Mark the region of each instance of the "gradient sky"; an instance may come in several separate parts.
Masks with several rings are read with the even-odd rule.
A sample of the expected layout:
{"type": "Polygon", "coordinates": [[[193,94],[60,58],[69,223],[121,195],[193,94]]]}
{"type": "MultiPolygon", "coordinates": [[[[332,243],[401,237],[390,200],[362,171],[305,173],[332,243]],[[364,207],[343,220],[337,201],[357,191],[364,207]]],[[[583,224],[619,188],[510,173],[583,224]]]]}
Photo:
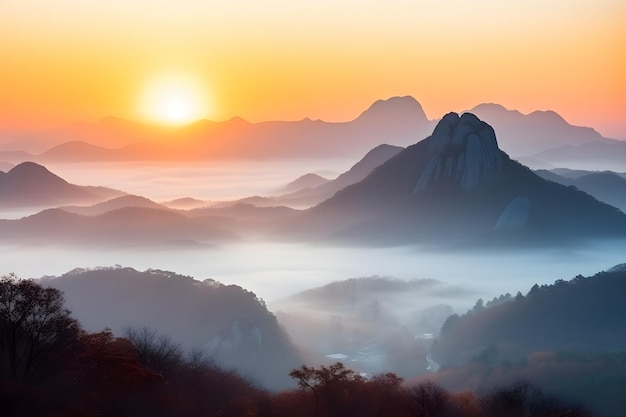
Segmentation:
{"type": "Polygon", "coordinates": [[[195,105],[199,116],[219,121],[238,115],[251,121],[300,119],[306,117],[335,121],[352,119],[377,99],[410,94],[421,102],[429,118],[437,118],[451,110],[460,111],[484,102],[496,102],[525,113],[539,109],[554,109],[574,124],[591,126],[610,137],[626,138],[626,2],[622,0],[391,0],[383,1],[331,0],[304,1],[288,0],[133,0],[0,0],[0,130],[33,130],[80,121],[95,121],[109,114],[140,121],[151,117],[145,103],[160,78],[178,77],[196,89],[195,105]]]}

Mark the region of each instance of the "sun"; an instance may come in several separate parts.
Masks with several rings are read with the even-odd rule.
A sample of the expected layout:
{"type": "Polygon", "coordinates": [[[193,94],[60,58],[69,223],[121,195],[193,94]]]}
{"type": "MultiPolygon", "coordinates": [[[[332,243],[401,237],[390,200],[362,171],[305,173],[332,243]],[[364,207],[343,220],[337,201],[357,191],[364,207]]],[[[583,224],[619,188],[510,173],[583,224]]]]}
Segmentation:
{"type": "Polygon", "coordinates": [[[205,87],[201,81],[189,75],[180,73],[169,73],[160,75],[152,78],[144,85],[139,104],[140,112],[144,118],[152,122],[174,126],[188,124],[208,116],[210,112],[210,107],[208,101],[205,87]]]}

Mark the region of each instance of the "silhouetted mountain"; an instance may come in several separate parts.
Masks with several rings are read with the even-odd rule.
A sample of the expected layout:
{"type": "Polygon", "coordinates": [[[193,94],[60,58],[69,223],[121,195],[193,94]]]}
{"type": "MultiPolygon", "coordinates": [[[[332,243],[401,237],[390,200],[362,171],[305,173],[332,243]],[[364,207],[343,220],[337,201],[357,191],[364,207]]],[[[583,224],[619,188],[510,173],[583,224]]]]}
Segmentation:
{"type": "Polygon", "coordinates": [[[37,161],[50,162],[74,162],[78,161],[85,162],[93,162],[119,160],[127,159],[119,151],[94,145],[81,141],[71,141],[56,146],[37,156],[37,161]]]}
{"type": "Polygon", "coordinates": [[[269,229],[273,228],[276,223],[287,221],[295,217],[300,212],[290,208],[281,206],[271,207],[259,207],[251,204],[241,203],[235,203],[237,204],[225,206],[213,206],[189,210],[186,214],[192,218],[212,222],[242,235],[266,234],[269,229]]]}
{"type": "Polygon", "coordinates": [[[66,143],[79,142],[107,149],[121,148],[150,138],[157,139],[166,132],[180,128],[168,128],[129,121],[118,117],[109,116],[95,122],[80,122],[61,127],[43,131],[39,131],[23,134],[11,135],[17,138],[11,142],[0,144],[0,150],[5,151],[25,151],[31,154],[40,154],[50,149],[66,143]]]}
{"type": "Polygon", "coordinates": [[[391,158],[401,152],[405,148],[385,144],[377,146],[371,150],[359,161],[346,172],[341,174],[334,180],[320,186],[316,188],[316,194],[324,199],[330,197],[340,190],[348,186],[356,183],[364,179],[378,167],[391,158]]]}
{"type": "Polygon", "coordinates": [[[200,281],[170,272],[157,270],[137,271],[131,268],[76,269],[59,277],[48,277],[42,280],[43,284],[57,288],[63,291],[67,306],[87,330],[98,331],[108,327],[122,337],[124,327],[148,327],[168,336],[188,350],[199,349],[203,350],[220,365],[235,369],[242,374],[260,382],[266,387],[281,388],[291,385],[288,375],[289,371],[300,364],[301,360],[292,346],[288,336],[279,326],[276,319],[255,294],[235,285],[224,285],[213,280],[200,281]]]}
{"type": "Polygon", "coordinates": [[[44,167],[32,162],[25,162],[13,167],[9,172],[0,174],[0,208],[36,207],[41,208],[54,207],[65,204],[92,204],[124,195],[121,191],[99,186],[79,186],[69,183],[51,172],[44,167]]]}
{"type": "Polygon", "coordinates": [[[291,193],[299,191],[305,189],[310,189],[315,188],[330,181],[330,180],[319,175],[314,173],[309,173],[301,176],[295,180],[286,185],[282,191],[282,192],[291,193]]]}
{"type": "Polygon", "coordinates": [[[611,141],[593,142],[576,145],[564,145],[552,148],[536,154],[532,155],[532,158],[549,163],[556,166],[578,165],[582,165],[586,167],[593,166],[602,169],[608,165],[617,167],[626,168],[626,141],[617,141],[611,141]]]}
{"type": "Polygon", "coordinates": [[[348,186],[356,183],[367,177],[374,169],[388,160],[405,148],[384,144],[378,146],[371,150],[358,162],[347,171],[338,176],[337,178],[312,189],[304,190],[294,193],[277,197],[276,200],[287,203],[296,201],[298,203],[311,206],[332,197],[336,192],[348,186]]]}
{"type": "Polygon", "coordinates": [[[91,203],[102,200],[96,189],[89,189],[71,184],[52,173],[42,166],[31,162],[25,162],[16,166],[5,174],[0,176],[0,207],[48,207],[71,203],[91,203]]]}
{"type": "MultiPolygon", "coordinates": [[[[187,126],[166,128],[153,126],[112,117],[108,117],[94,124],[79,124],[54,131],[40,133],[38,142],[49,142],[53,148],[37,156],[0,151],[0,160],[16,163],[31,160],[45,162],[141,160],[203,160],[245,158],[261,159],[299,157],[322,157],[353,156],[364,152],[383,142],[404,147],[414,142],[416,138],[425,137],[433,128],[435,121],[428,120],[420,104],[413,97],[393,97],[387,100],[378,100],[353,121],[333,123],[319,120],[277,121],[251,123],[237,117],[223,122],[201,121],[187,126]]],[[[553,111],[538,111],[525,115],[495,104],[482,104],[470,110],[493,125],[503,139],[501,145],[505,151],[515,156],[528,156],[561,145],[578,145],[588,142],[610,144],[617,142],[603,137],[591,128],[572,126],[553,111]]]]}
{"type": "MultiPolygon", "coordinates": [[[[602,137],[598,132],[591,128],[571,125],[558,114],[553,111],[535,111],[526,115],[514,110],[509,110],[499,104],[481,104],[468,111],[493,127],[498,134],[500,148],[514,157],[532,155],[562,145],[580,145],[588,142],[609,143],[614,143],[618,141],[602,137]]],[[[547,162],[553,162],[550,160],[545,160],[537,155],[538,159],[547,162]]]]}
{"type": "MultiPolygon", "coordinates": [[[[589,175],[587,174],[598,172],[598,171],[581,170],[577,170],[565,168],[554,168],[549,170],[558,175],[563,177],[575,179],[584,175],[589,175]]],[[[617,175],[621,176],[621,177],[626,179],[626,172],[613,172],[617,175]]],[[[605,172],[612,172],[614,171],[602,171],[605,172]]]]}
{"type": "Polygon", "coordinates": [[[284,235],[303,239],[334,240],[369,245],[416,243],[431,245],[530,244],[534,245],[571,244],[583,239],[605,237],[626,237],[626,216],[615,208],[599,202],[585,193],[544,180],[499,150],[493,129],[473,115],[450,113],[441,120],[430,137],[404,150],[380,166],[362,181],[337,192],[334,196],[308,211],[282,229],[284,235]]]}
{"type": "Polygon", "coordinates": [[[237,117],[223,122],[200,121],[191,125],[177,128],[157,128],[110,117],[91,127],[83,126],[69,135],[67,143],[57,144],[51,149],[36,157],[27,154],[19,155],[0,152],[0,160],[19,162],[26,160],[67,162],[74,161],[157,160],[205,160],[238,158],[255,159],[298,157],[326,157],[351,156],[363,153],[382,142],[403,145],[413,142],[416,137],[422,137],[432,129],[432,122],[428,121],[420,104],[413,97],[394,97],[387,100],[379,100],[353,121],[335,123],[306,119],[290,122],[279,121],[251,123],[237,117]],[[114,140],[110,138],[124,138],[121,140],[114,140]]]}
{"type": "Polygon", "coordinates": [[[72,213],[91,216],[103,214],[110,211],[130,207],[138,207],[165,210],[169,210],[169,208],[144,197],[133,195],[124,195],[90,206],[67,206],[59,207],[63,210],[72,213]]]}
{"type": "Polygon", "coordinates": [[[162,202],[161,204],[165,206],[173,209],[182,210],[188,210],[211,206],[212,202],[204,200],[201,200],[189,197],[186,197],[178,199],[162,202]]]}
{"type": "Polygon", "coordinates": [[[591,172],[572,178],[562,176],[551,171],[539,170],[535,172],[543,178],[561,184],[574,187],[589,194],[599,200],[618,208],[626,213],[626,179],[616,173],[610,172],[591,172]]]}
{"type": "Polygon", "coordinates": [[[202,139],[195,142],[196,153],[213,157],[238,157],[253,158],[350,156],[364,153],[383,142],[398,145],[412,143],[416,137],[421,137],[432,128],[432,124],[426,117],[420,104],[413,97],[394,97],[387,100],[379,100],[353,121],[336,123],[306,119],[294,122],[264,122],[253,124],[240,120],[224,122],[234,125],[225,132],[218,123],[219,136],[203,132],[197,137],[202,139]]]}
{"type": "Polygon", "coordinates": [[[13,164],[18,164],[27,161],[31,161],[36,157],[32,154],[22,151],[0,151],[0,160],[13,164]]]}
{"type": "Polygon", "coordinates": [[[67,212],[60,209],[51,209],[17,220],[0,220],[0,240],[14,243],[81,244],[108,246],[133,245],[155,246],[176,244],[182,242],[213,243],[232,240],[237,237],[231,232],[223,229],[220,219],[193,218],[168,210],[139,207],[125,207],[94,216],[85,216],[67,212]]]}
{"type": "Polygon", "coordinates": [[[352,310],[354,306],[378,297],[405,295],[409,292],[417,292],[431,290],[435,287],[443,286],[441,282],[434,280],[426,279],[406,281],[385,277],[372,276],[374,277],[355,278],[330,283],[323,286],[303,291],[295,294],[289,298],[293,301],[297,301],[314,304],[319,307],[330,308],[336,310],[352,310]]]}
{"type": "Polygon", "coordinates": [[[233,205],[242,203],[262,207],[275,207],[284,206],[296,208],[308,208],[325,200],[332,196],[338,191],[365,178],[368,175],[377,167],[405,148],[384,144],[378,146],[371,150],[360,160],[347,171],[338,176],[336,179],[328,181],[314,188],[305,188],[298,191],[277,196],[264,197],[258,196],[247,197],[239,200],[215,203],[212,207],[228,207],[233,205]]]}
{"type": "Polygon", "coordinates": [[[578,276],[569,281],[558,280],[552,285],[533,286],[526,296],[519,295],[510,301],[496,306],[484,308],[481,299],[472,310],[462,317],[451,316],[442,327],[441,334],[433,349],[433,358],[442,365],[460,365],[475,358],[495,364],[505,360],[520,360],[534,351],[622,352],[626,341],[626,324],[623,319],[626,312],[626,306],[623,302],[623,295],[626,291],[626,268],[623,264],[590,277],[578,276]]]}

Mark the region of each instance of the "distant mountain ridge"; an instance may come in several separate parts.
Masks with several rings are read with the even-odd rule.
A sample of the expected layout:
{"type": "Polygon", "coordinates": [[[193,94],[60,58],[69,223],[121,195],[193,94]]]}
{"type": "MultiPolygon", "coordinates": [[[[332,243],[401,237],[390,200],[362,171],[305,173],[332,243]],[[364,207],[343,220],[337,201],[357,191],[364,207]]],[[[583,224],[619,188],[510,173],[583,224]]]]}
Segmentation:
{"type": "Polygon", "coordinates": [[[506,152],[513,157],[533,155],[549,149],[564,145],[576,146],[591,142],[606,143],[620,143],[615,140],[606,138],[592,128],[571,125],[561,116],[553,111],[535,111],[528,114],[523,114],[516,110],[510,110],[498,104],[486,103],[474,107],[468,111],[491,125],[498,133],[500,147],[506,152]]]}
{"type": "Polygon", "coordinates": [[[382,144],[372,149],[361,159],[347,171],[341,174],[335,179],[321,184],[311,189],[300,190],[290,194],[277,197],[277,201],[292,200],[310,202],[316,204],[328,198],[332,197],[335,193],[348,186],[358,182],[365,178],[375,169],[404,149],[405,148],[386,144],[382,144]]]}
{"type": "Polygon", "coordinates": [[[51,172],[46,168],[33,162],[24,162],[12,168],[6,173],[0,173],[0,208],[31,207],[52,207],[64,204],[86,204],[99,202],[113,195],[119,195],[123,193],[109,189],[97,187],[85,187],[71,184],[51,172]]]}
{"type": "Polygon", "coordinates": [[[330,180],[319,175],[314,173],[309,173],[303,175],[299,177],[295,180],[286,185],[281,191],[289,193],[295,192],[299,191],[303,189],[313,189],[317,187],[330,181],[330,180]]]}
{"type": "MultiPolygon", "coordinates": [[[[224,122],[199,121],[189,126],[160,130],[116,119],[115,129],[111,130],[106,123],[100,127],[106,131],[114,131],[116,135],[126,137],[124,141],[107,141],[103,134],[79,135],[66,143],[61,143],[33,158],[37,161],[48,162],[153,160],[200,160],[246,158],[269,159],[274,158],[351,156],[366,151],[383,142],[397,144],[410,143],[430,130],[433,123],[428,120],[421,106],[414,98],[407,96],[377,101],[354,120],[346,122],[330,122],[306,119],[298,121],[274,121],[251,123],[239,118],[234,118],[224,122]]],[[[14,155],[8,162],[13,162],[19,155],[14,155]]]]}
{"type": "MultiPolygon", "coordinates": [[[[380,165],[398,153],[405,148],[384,144],[376,147],[368,152],[356,163],[347,171],[341,174],[336,179],[321,181],[318,178],[313,180],[320,185],[312,187],[305,187],[292,192],[275,196],[265,197],[257,196],[247,197],[239,200],[215,203],[212,207],[228,207],[239,203],[250,204],[260,207],[271,207],[284,206],[298,208],[308,208],[317,204],[331,197],[340,190],[346,187],[362,180],[380,165]]],[[[292,188],[294,185],[303,184],[300,180],[312,174],[305,174],[292,183],[288,184],[292,188]]]]}
{"type": "Polygon", "coordinates": [[[587,193],[601,201],[618,208],[626,214],[626,179],[618,174],[613,172],[588,172],[574,178],[570,178],[556,174],[556,172],[543,170],[537,170],[536,173],[544,179],[568,186],[573,186],[582,191],[587,193]]]}
{"type": "Polygon", "coordinates": [[[125,195],[89,206],[67,206],[59,207],[64,211],[72,213],[90,216],[97,215],[101,215],[107,212],[128,207],[139,207],[163,210],[169,210],[169,208],[144,197],[133,195],[125,195]]]}
{"type": "Polygon", "coordinates": [[[566,144],[548,149],[542,152],[532,155],[532,158],[559,167],[570,167],[574,166],[579,167],[584,166],[587,170],[592,166],[596,169],[607,169],[607,165],[613,169],[626,170],[626,141],[616,141],[598,141],[585,143],[576,145],[566,144]]]}
{"type": "MultiPolygon", "coordinates": [[[[0,161],[15,163],[31,160],[43,163],[54,162],[118,161],[147,160],[189,161],[242,158],[249,159],[263,159],[304,157],[313,158],[353,156],[364,153],[382,143],[405,147],[428,135],[438,121],[428,119],[420,103],[412,97],[406,96],[377,101],[353,120],[344,122],[330,122],[307,119],[296,121],[272,121],[252,123],[238,117],[222,122],[202,120],[187,126],[162,128],[110,117],[93,124],[78,124],[68,128],[42,133],[39,139],[28,139],[20,149],[19,140],[11,144],[0,145],[0,161]],[[46,152],[41,152],[46,136],[49,140],[46,152]]],[[[575,146],[587,143],[609,143],[620,142],[605,138],[591,128],[573,126],[553,111],[537,111],[526,115],[495,104],[480,104],[469,111],[490,123],[502,136],[501,146],[509,154],[515,156],[529,156],[563,145],[575,146]]]]}
{"type": "Polygon", "coordinates": [[[0,241],[27,244],[36,244],[91,245],[97,247],[144,246],[175,246],[183,243],[197,245],[209,245],[221,242],[237,240],[237,235],[222,227],[223,221],[209,218],[192,218],[167,209],[123,206],[103,213],[89,215],[75,214],[58,208],[45,210],[34,215],[14,220],[0,220],[0,241]]]}
{"type": "Polygon", "coordinates": [[[603,204],[586,194],[542,179],[526,168],[512,160],[498,148],[493,129],[474,115],[450,113],[441,120],[431,136],[405,149],[376,169],[364,180],[340,191],[331,198],[304,213],[300,218],[283,229],[284,235],[307,239],[327,239],[376,245],[416,243],[431,244],[458,244],[462,245],[500,241],[509,244],[553,244],[605,236],[626,237],[626,216],[613,207],[603,204]]]}

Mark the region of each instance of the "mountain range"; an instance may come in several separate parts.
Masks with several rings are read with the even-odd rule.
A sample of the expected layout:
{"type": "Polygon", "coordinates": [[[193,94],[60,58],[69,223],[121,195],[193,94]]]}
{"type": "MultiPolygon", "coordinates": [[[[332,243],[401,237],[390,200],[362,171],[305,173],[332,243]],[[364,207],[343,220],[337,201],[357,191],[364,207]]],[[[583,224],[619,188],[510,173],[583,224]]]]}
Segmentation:
{"type": "Polygon", "coordinates": [[[59,208],[47,209],[36,214],[19,219],[0,219],[0,241],[7,243],[73,245],[87,245],[99,247],[142,246],[147,247],[191,245],[206,245],[237,240],[238,236],[223,225],[224,221],[220,219],[196,217],[194,218],[166,209],[130,206],[111,210],[100,214],[86,215],[72,213],[59,208]]]}
{"type": "Polygon", "coordinates": [[[599,200],[618,208],[626,214],[626,178],[614,172],[609,171],[605,172],[593,172],[583,171],[580,175],[572,176],[559,175],[558,172],[564,172],[561,170],[555,170],[551,171],[545,170],[537,170],[536,173],[543,178],[553,182],[574,187],[589,194],[599,200]]]}
{"type": "Polygon", "coordinates": [[[279,232],[297,239],[329,240],[376,245],[415,243],[457,245],[483,243],[532,244],[539,245],[572,242],[581,239],[608,237],[626,237],[626,216],[616,208],[599,202],[585,193],[542,179],[527,168],[512,160],[499,149],[493,128],[473,115],[449,113],[438,123],[431,136],[405,149],[374,170],[367,178],[338,192],[332,197],[306,212],[279,232]]]}
{"type": "Polygon", "coordinates": [[[552,165],[558,167],[582,167],[586,169],[609,169],[626,170],[626,141],[595,141],[579,144],[564,144],[532,155],[531,159],[552,165]]]}
{"type": "Polygon", "coordinates": [[[49,171],[43,166],[30,162],[26,162],[13,167],[7,172],[0,172],[0,208],[31,207],[39,207],[46,208],[64,204],[91,204],[122,195],[119,191],[101,187],[80,186],[71,184],[49,171]]]}
{"type": "MultiPolygon", "coordinates": [[[[316,241],[379,246],[410,244],[459,247],[575,244],[589,239],[626,238],[626,215],[617,208],[601,202],[582,191],[546,180],[512,159],[499,148],[493,128],[472,114],[449,113],[439,122],[430,136],[406,148],[381,144],[369,152],[347,172],[315,187],[276,197],[256,197],[189,210],[174,210],[139,196],[130,196],[114,190],[72,185],[35,163],[23,163],[0,175],[0,195],[3,206],[30,206],[59,207],[17,220],[0,220],[1,238],[8,241],[34,243],[47,242],[136,245],[209,244],[234,240],[243,235],[302,241],[316,241]],[[301,212],[281,205],[317,205],[301,212]]],[[[621,205],[611,193],[617,188],[604,189],[592,183],[590,192],[604,193],[606,201],[621,205]]],[[[613,178],[612,187],[620,185],[621,178],[613,178]]]]}
{"type": "MultiPolygon", "coordinates": [[[[14,163],[31,160],[42,163],[57,162],[125,161],[130,160],[185,160],[242,159],[262,159],[304,157],[312,158],[323,157],[351,156],[357,153],[363,153],[382,142],[406,143],[427,133],[432,127],[420,104],[411,97],[396,97],[377,101],[353,121],[335,123],[306,119],[290,122],[279,121],[251,123],[239,118],[234,118],[224,122],[200,121],[186,127],[157,130],[117,119],[114,130],[108,128],[114,120],[94,125],[91,130],[96,133],[85,133],[84,126],[68,140],[38,154],[8,152],[0,153],[0,160],[14,163]],[[125,146],[110,146],[124,142],[125,146]],[[107,139],[111,135],[116,138],[107,139]]],[[[14,142],[7,149],[17,149],[14,142]]]]}
{"type": "MultiPolygon", "coordinates": [[[[398,146],[408,146],[429,133],[438,121],[428,119],[421,106],[413,97],[408,96],[376,101],[356,119],[346,122],[327,122],[319,120],[279,121],[252,123],[236,117],[223,122],[203,120],[187,126],[174,128],[160,128],[111,117],[92,124],[83,123],[10,142],[0,146],[0,161],[13,164],[29,160],[41,163],[148,160],[182,160],[249,159],[344,157],[352,157],[366,152],[382,142],[398,146]]],[[[500,133],[502,149],[514,157],[534,155],[561,146],[577,146],[589,143],[612,146],[622,143],[605,138],[591,128],[572,126],[553,111],[537,111],[526,115],[495,104],[481,104],[469,110],[489,123],[500,133]]]]}
{"type": "MultiPolygon", "coordinates": [[[[622,142],[606,138],[593,129],[588,127],[573,126],[554,111],[535,111],[528,114],[523,114],[516,110],[510,110],[498,104],[488,103],[490,104],[481,104],[467,111],[475,115],[492,126],[498,134],[500,147],[508,154],[514,157],[535,155],[548,150],[562,146],[576,146],[589,143],[610,145],[622,142]]],[[[537,155],[538,159],[543,159],[537,155]]]]}
{"type": "Polygon", "coordinates": [[[219,206],[226,207],[241,203],[264,207],[286,206],[296,208],[309,208],[333,196],[336,192],[365,178],[377,167],[398,153],[405,148],[384,144],[375,147],[347,171],[332,180],[324,179],[311,173],[304,175],[289,183],[283,191],[293,190],[292,191],[274,196],[265,197],[257,196],[248,197],[235,201],[220,202],[213,205],[215,207],[219,206]]]}

